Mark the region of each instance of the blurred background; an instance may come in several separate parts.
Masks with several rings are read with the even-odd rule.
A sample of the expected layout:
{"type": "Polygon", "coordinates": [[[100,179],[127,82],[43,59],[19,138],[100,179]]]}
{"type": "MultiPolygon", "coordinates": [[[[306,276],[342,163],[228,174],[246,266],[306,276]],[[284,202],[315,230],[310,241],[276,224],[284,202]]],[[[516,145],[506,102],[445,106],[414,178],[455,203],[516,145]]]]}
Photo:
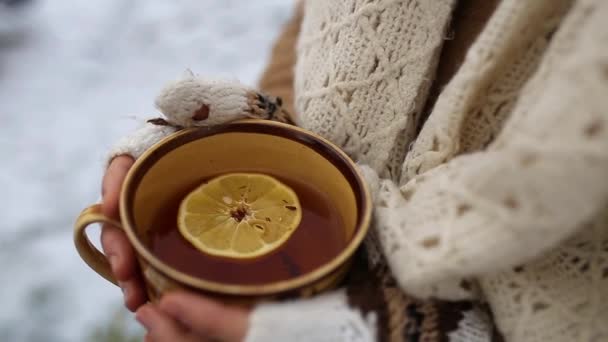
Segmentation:
{"type": "MultiPolygon", "coordinates": [[[[123,309],[120,291],[95,274],[79,258],[72,244],[72,224],[82,208],[99,200],[105,153],[116,140],[150,118],[158,115],[153,106],[155,95],[166,82],[180,77],[188,68],[197,74],[237,79],[253,86],[261,72],[273,40],[292,11],[292,0],[60,0],[0,0],[0,181],[1,191],[0,202],[0,341],[6,342],[136,341],[141,339],[142,333],[131,314],[123,309]]],[[[94,228],[91,236],[99,237],[94,228]]]]}

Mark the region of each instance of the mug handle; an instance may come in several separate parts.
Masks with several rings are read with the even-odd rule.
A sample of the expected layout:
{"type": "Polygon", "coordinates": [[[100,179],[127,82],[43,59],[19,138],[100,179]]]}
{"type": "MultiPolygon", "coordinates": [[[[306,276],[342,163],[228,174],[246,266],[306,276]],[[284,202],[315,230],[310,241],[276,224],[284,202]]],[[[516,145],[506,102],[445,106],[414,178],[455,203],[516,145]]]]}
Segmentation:
{"type": "Polygon", "coordinates": [[[88,266],[104,278],[114,284],[118,285],[114,277],[109,263],[105,255],[101,252],[91,243],[86,234],[86,229],[90,224],[97,223],[105,223],[123,229],[121,223],[102,214],[102,209],[101,204],[94,204],[83,210],[77,219],[74,228],[74,240],[75,246],[80,256],[88,266]]]}

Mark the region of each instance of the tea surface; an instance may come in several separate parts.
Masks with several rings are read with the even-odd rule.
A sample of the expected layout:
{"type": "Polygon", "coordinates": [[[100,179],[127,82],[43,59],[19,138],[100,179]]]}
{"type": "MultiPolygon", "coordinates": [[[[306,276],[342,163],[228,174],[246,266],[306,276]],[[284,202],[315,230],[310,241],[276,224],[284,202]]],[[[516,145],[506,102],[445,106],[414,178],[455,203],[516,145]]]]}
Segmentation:
{"type": "MultiPolygon", "coordinates": [[[[285,280],[310,272],[333,258],[344,248],[347,243],[340,216],[328,198],[320,191],[300,182],[272,175],[293,189],[299,198],[302,209],[302,218],[299,226],[290,238],[274,252],[250,260],[242,260],[213,256],[199,251],[182,236],[177,227],[177,216],[180,203],[190,190],[178,195],[174,200],[169,201],[157,215],[149,232],[148,243],[151,250],[157,257],[177,270],[202,279],[225,283],[246,285],[260,284],[285,280]]],[[[193,189],[200,184],[192,184],[193,189]]]]}

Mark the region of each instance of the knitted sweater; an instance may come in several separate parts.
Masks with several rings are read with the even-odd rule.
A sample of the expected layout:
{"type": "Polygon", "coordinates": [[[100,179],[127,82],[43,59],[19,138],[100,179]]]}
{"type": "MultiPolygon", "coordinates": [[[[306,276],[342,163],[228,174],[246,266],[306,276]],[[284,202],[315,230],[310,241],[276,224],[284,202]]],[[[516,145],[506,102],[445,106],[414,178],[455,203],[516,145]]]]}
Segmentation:
{"type": "MultiPolygon", "coordinates": [[[[608,2],[601,0],[503,0],[467,53],[464,62],[441,93],[418,134],[418,130],[455,0],[399,0],[341,1],[307,0],[296,53],[295,86],[296,123],[335,142],[362,165],[375,195],[375,223],[366,244],[370,267],[387,267],[402,292],[421,298],[453,300],[469,299],[487,302],[500,333],[508,341],[598,341],[608,339],[608,202],[608,98],[608,33],[604,20],[608,15],[608,2]]],[[[343,290],[310,300],[260,305],[253,314],[247,341],[373,341],[384,317],[372,313],[365,315],[350,305],[343,290]]],[[[488,341],[491,337],[490,326],[478,309],[465,311],[458,327],[447,338],[456,341],[488,341]]],[[[149,126],[120,142],[111,155],[127,153],[136,157],[148,146],[173,130],[164,126],[149,126]]]]}

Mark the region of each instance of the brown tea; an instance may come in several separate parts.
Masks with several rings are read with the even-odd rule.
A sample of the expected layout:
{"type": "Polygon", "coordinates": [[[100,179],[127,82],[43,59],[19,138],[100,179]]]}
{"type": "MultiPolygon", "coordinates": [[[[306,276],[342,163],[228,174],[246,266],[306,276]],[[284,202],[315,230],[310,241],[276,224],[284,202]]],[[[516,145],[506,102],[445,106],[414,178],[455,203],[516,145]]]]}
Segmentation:
{"type": "Polygon", "coordinates": [[[203,253],[190,244],[180,233],[177,226],[177,218],[180,201],[199,184],[193,184],[192,188],[168,202],[156,216],[153,227],[149,230],[148,245],[152,252],[160,259],[172,267],[184,273],[203,279],[217,282],[246,285],[261,284],[289,279],[309,272],[330,261],[346,246],[347,242],[342,222],[337,210],[321,191],[301,182],[281,177],[273,176],[293,189],[299,198],[302,209],[302,218],[299,226],[286,243],[273,252],[253,259],[241,260],[214,256],[203,253]]]}

